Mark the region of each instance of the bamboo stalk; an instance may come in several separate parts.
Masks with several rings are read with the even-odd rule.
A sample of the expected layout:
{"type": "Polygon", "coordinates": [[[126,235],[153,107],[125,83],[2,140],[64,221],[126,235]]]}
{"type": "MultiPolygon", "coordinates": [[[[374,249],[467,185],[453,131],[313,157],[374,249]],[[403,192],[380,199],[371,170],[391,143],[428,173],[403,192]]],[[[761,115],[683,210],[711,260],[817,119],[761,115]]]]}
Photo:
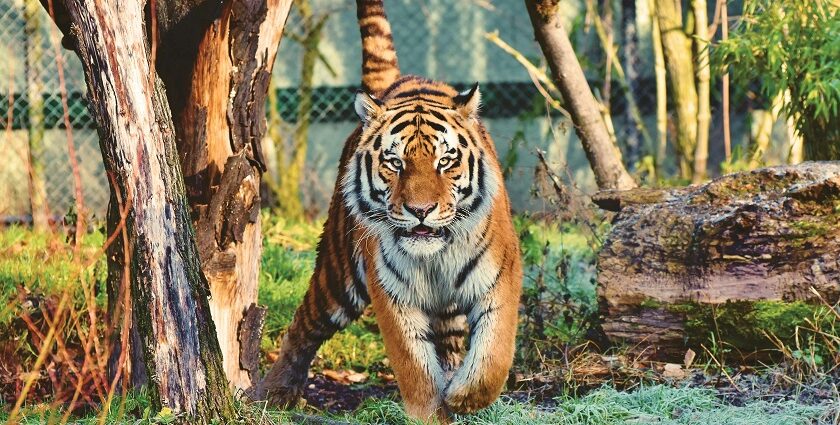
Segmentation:
{"type": "Polygon", "coordinates": [[[695,21],[695,53],[696,63],[695,67],[697,92],[697,115],[696,142],[694,158],[694,167],[692,181],[698,183],[706,179],[709,147],[709,129],[711,117],[710,106],[710,78],[709,55],[708,15],[706,0],[692,0],[692,4],[695,21]]]}
{"type": "Polygon", "coordinates": [[[693,172],[694,154],[696,148],[698,104],[695,67],[695,58],[692,48],[693,42],[691,36],[694,26],[693,14],[689,13],[683,20],[682,3],[678,0],[655,0],[655,9],[659,25],[665,63],[668,73],[668,79],[671,89],[670,93],[674,102],[675,146],[679,159],[680,175],[687,179],[691,178],[693,172]]]}
{"type": "MultiPolygon", "coordinates": [[[[730,121],[729,110],[730,112],[729,87],[729,74],[727,71],[722,78],[722,103],[723,123],[724,141],[725,157],[727,162],[731,162],[731,142],[730,121]]],[[[719,0],[720,8],[720,19],[722,23],[721,30],[721,36],[724,41],[728,39],[728,13],[727,8],[728,4],[727,0],[719,0]]]]}
{"type": "Polygon", "coordinates": [[[656,117],[657,139],[656,166],[658,175],[662,175],[662,169],[665,160],[667,145],[667,95],[666,72],[664,56],[658,19],[656,15],[654,0],[648,0],[648,5],[651,23],[652,44],[654,56],[654,63],[656,87],[656,117]]]}

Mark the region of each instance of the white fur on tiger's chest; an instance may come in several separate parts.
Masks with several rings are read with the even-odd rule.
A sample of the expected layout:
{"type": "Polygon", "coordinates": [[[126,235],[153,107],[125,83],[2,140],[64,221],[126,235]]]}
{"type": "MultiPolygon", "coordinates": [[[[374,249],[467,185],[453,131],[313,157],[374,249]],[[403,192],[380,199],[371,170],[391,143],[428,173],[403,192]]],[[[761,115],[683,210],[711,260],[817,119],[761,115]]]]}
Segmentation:
{"type": "Polygon", "coordinates": [[[459,309],[467,310],[489,291],[497,280],[499,268],[486,241],[479,241],[477,235],[473,237],[457,238],[442,251],[433,256],[423,258],[409,255],[397,246],[397,241],[391,238],[380,238],[380,249],[375,258],[375,265],[380,284],[385,291],[399,304],[416,307],[429,312],[443,312],[455,303],[459,309]]]}

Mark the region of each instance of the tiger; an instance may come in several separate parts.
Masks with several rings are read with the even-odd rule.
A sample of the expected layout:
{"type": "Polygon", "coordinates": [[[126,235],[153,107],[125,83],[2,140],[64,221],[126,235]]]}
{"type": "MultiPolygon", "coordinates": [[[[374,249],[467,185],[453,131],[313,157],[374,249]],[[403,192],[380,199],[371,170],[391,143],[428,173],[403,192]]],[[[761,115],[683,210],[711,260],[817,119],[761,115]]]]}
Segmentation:
{"type": "Polygon", "coordinates": [[[480,91],[477,84],[461,92],[446,84],[415,76],[401,76],[391,33],[382,1],[357,0],[357,13],[363,45],[362,88],[356,95],[353,107],[361,122],[346,141],[340,159],[337,181],[317,251],[315,268],[309,287],[282,341],[279,357],[257,387],[257,397],[282,406],[292,405],[301,397],[311,363],[320,345],[361,315],[368,305],[372,307],[407,415],[423,421],[448,422],[451,413],[471,413],[490,405],[501,393],[513,361],[522,279],[519,244],[511,216],[511,208],[494,144],[479,117],[480,91]]]}

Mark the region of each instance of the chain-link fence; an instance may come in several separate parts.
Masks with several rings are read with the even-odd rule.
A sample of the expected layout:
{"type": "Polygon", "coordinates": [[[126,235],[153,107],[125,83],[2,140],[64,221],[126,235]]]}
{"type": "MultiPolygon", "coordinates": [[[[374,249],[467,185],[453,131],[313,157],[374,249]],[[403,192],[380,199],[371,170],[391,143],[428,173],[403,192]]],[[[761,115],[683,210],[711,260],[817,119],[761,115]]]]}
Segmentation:
{"type": "MultiPolygon", "coordinates": [[[[479,81],[483,100],[482,114],[499,151],[515,205],[521,209],[532,205],[529,193],[536,159],[533,154],[535,148],[547,150],[551,163],[568,167],[580,187],[593,187],[588,164],[569,124],[558,114],[551,118],[529,75],[517,61],[485,38],[485,33],[498,31],[500,37],[536,64],[542,59],[522,2],[504,0],[390,0],[386,2],[402,73],[418,74],[464,87],[479,81]]],[[[60,218],[74,206],[75,181],[69,149],[74,146],[85,207],[96,217],[103,217],[108,197],[95,126],[85,107],[84,82],[80,64],[74,53],[55,47],[61,36],[37,0],[0,0],[0,115],[5,161],[0,170],[0,216],[7,220],[28,221],[35,210],[60,218]],[[62,56],[64,87],[59,79],[58,54],[62,56]]],[[[302,0],[310,6],[310,12],[294,7],[274,66],[275,112],[265,144],[269,165],[268,179],[276,179],[283,169],[283,156],[291,139],[305,137],[307,147],[302,196],[305,208],[313,214],[323,210],[330,197],[342,144],[357,122],[351,103],[360,78],[360,43],[353,1],[302,0]],[[312,22],[324,20],[314,61],[305,61],[304,39],[312,33],[312,22]],[[305,122],[306,132],[298,131],[305,122]]],[[[609,106],[618,140],[631,164],[654,149],[637,124],[640,120],[649,135],[655,139],[655,95],[647,1],[623,0],[614,4],[609,34],[616,45],[622,46],[616,59],[607,57],[586,13],[585,2],[563,1],[567,25],[594,92],[609,106]],[[604,78],[604,63],[615,60],[625,68],[626,80],[604,78]],[[635,4],[635,16],[622,16],[620,11],[635,4]],[[639,111],[635,119],[628,104],[639,111]]],[[[741,131],[734,119],[733,134],[741,131]]]]}
{"type": "Polygon", "coordinates": [[[44,216],[57,217],[65,214],[74,203],[74,181],[68,149],[72,138],[85,204],[93,206],[93,212],[102,213],[108,196],[95,125],[85,107],[83,74],[78,60],[73,53],[56,47],[54,41],[60,41],[60,34],[38,1],[2,0],[0,6],[0,88],[2,143],[5,160],[0,168],[0,216],[7,220],[28,221],[33,210],[39,210],[44,216]],[[66,95],[67,110],[63,107],[62,92],[66,95]],[[65,119],[71,124],[68,132],[65,119]],[[60,64],[63,78],[59,78],[60,64]]]}

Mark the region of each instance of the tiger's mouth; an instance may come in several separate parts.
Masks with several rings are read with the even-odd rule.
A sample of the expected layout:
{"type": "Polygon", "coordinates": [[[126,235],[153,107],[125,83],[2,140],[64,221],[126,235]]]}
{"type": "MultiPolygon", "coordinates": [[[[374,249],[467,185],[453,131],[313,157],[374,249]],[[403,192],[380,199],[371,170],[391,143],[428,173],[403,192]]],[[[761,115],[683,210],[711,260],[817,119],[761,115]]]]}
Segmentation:
{"type": "Polygon", "coordinates": [[[423,239],[427,239],[440,238],[444,237],[446,232],[445,228],[434,228],[421,224],[409,229],[404,228],[399,230],[399,236],[404,237],[423,239]]]}

